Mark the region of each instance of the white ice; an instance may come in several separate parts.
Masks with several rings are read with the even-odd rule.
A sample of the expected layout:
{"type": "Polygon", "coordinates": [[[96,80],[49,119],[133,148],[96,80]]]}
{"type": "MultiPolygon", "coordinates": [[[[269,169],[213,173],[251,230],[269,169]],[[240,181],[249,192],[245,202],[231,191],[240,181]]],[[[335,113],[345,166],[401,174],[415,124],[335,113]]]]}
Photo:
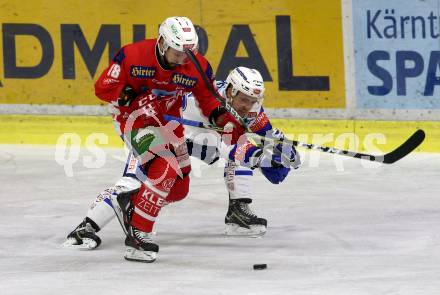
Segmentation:
{"type": "Polygon", "coordinates": [[[332,156],[321,155],[320,160],[310,161],[307,153],[302,169],[292,172],[282,185],[271,185],[260,173],[255,176],[253,210],[269,221],[268,233],[262,238],[227,238],[222,235],[224,218],[227,207],[227,197],[220,167],[210,168],[203,166],[201,171],[194,170],[203,177],[192,177],[190,194],[183,202],[164,208],[156,228],[156,239],[160,246],[158,260],[151,264],[128,262],[123,259],[123,233],[118,223],[113,221],[99,233],[104,242],[99,249],[92,251],[77,251],[60,247],[65,237],[84,217],[88,206],[99,192],[116,181],[122,172],[124,153],[120,150],[107,149],[105,165],[100,168],[85,168],[83,162],[84,156],[95,157],[90,152],[84,151],[73,166],[73,177],[67,177],[64,168],[56,162],[54,147],[27,147],[2,145],[0,151],[0,294],[118,294],[184,294],[351,294],[440,294],[440,154],[414,154],[394,164],[367,169],[356,159],[335,163],[332,156]],[[267,263],[268,269],[253,271],[252,264],[267,263]]]}

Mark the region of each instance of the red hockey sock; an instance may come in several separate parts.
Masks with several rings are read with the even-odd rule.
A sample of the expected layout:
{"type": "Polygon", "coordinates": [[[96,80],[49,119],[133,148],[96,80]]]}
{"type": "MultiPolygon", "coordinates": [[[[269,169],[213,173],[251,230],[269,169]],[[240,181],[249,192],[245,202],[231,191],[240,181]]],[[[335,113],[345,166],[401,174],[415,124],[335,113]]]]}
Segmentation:
{"type": "Polygon", "coordinates": [[[189,189],[189,177],[187,176],[182,179],[177,177],[175,170],[170,168],[167,160],[163,158],[156,158],[148,165],[147,170],[148,181],[146,181],[136,196],[133,197],[132,201],[134,205],[134,211],[131,223],[135,228],[145,232],[151,232],[155,221],[162,207],[169,202],[173,202],[181,200],[186,197],[189,189]]]}
{"type": "Polygon", "coordinates": [[[132,200],[134,207],[134,212],[132,216],[131,225],[137,229],[146,232],[151,232],[153,228],[154,223],[161,209],[165,204],[165,197],[167,193],[158,191],[157,189],[151,189],[144,184],[138,193],[132,200]]]}

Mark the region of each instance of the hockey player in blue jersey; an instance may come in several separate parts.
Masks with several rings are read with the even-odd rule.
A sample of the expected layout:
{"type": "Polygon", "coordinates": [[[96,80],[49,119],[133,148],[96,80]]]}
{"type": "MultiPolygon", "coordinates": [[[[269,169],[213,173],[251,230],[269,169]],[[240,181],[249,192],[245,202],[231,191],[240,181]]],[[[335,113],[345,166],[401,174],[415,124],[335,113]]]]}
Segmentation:
{"type": "MultiPolygon", "coordinates": [[[[259,217],[251,210],[249,205],[252,201],[251,185],[254,168],[251,163],[243,163],[236,159],[242,154],[258,153],[259,149],[251,144],[230,146],[222,143],[217,132],[185,125],[185,135],[189,154],[209,164],[213,164],[221,157],[226,159],[224,174],[225,182],[229,195],[229,206],[225,218],[225,234],[231,236],[262,236],[267,230],[267,220],[259,217]]],[[[273,128],[262,106],[264,98],[264,83],[261,75],[257,70],[244,67],[237,67],[230,73],[225,81],[217,81],[215,85],[219,94],[232,106],[245,121],[253,132],[269,138],[282,139],[284,136],[282,132],[273,128]]],[[[112,195],[135,190],[139,188],[145,176],[135,157],[129,154],[122,178],[113,186],[106,189],[95,199],[88,211],[86,217],[67,237],[64,246],[71,248],[93,249],[99,246],[101,241],[96,233],[104,227],[115,215],[110,199],[112,195]]],[[[208,120],[202,114],[197,104],[197,100],[191,95],[186,95],[182,101],[183,119],[201,121],[208,124],[208,120]]],[[[280,165],[276,168],[271,165],[267,167],[258,166],[264,176],[272,183],[277,184],[282,182],[290,171],[289,165],[280,165]]],[[[299,157],[294,148],[277,147],[273,148],[275,159],[281,159],[281,153],[291,162],[291,166],[296,167],[300,164],[299,157]]],[[[262,152],[259,157],[263,157],[262,152]]]]}

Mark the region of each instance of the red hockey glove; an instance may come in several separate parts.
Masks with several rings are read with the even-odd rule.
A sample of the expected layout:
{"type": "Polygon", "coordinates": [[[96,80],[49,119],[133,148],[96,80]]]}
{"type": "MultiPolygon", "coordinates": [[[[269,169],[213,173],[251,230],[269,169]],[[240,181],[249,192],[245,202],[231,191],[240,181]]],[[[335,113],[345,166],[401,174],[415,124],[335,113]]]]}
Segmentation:
{"type": "Polygon", "coordinates": [[[226,112],[220,115],[219,115],[215,121],[215,125],[219,127],[223,127],[224,128],[224,132],[222,137],[224,142],[229,145],[234,144],[236,144],[241,136],[245,133],[245,130],[238,121],[238,120],[233,117],[230,113],[226,112]]]}

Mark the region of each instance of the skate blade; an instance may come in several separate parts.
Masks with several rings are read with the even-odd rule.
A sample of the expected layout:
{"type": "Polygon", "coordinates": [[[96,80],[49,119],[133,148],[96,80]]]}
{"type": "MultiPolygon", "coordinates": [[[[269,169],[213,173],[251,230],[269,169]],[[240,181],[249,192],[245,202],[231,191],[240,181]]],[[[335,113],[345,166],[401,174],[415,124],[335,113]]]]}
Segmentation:
{"type": "Polygon", "coordinates": [[[151,263],[155,261],[157,253],[152,251],[144,251],[138,250],[132,247],[127,247],[124,257],[126,260],[131,261],[147,263],[151,263]]]}
{"type": "Polygon", "coordinates": [[[254,237],[255,238],[263,236],[266,232],[267,228],[263,225],[251,225],[249,229],[248,228],[240,227],[239,225],[235,224],[226,224],[224,233],[226,236],[235,237],[250,237],[250,238],[254,237]]]}
{"type": "Polygon", "coordinates": [[[62,247],[68,249],[87,250],[92,250],[98,247],[96,241],[92,240],[93,239],[84,238],[82,244],[77,244],[77,241],[73,238],[69,239],[67,239],[62,245],[62,247]]]}

